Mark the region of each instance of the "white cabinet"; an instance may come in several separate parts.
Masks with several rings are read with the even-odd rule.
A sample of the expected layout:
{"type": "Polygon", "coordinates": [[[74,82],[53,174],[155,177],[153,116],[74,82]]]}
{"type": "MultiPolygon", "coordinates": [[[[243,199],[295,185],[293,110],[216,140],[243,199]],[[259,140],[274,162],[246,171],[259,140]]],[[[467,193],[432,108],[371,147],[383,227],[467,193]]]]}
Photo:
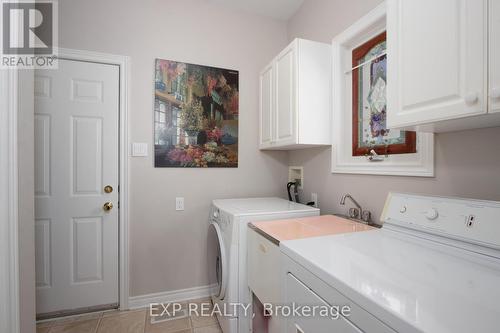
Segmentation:
{"type": "Polygon", "coordinates": [[[490,112],[500,112],[500,1],[496,0],[490,0],[489,5],[489,78],[489,94],[490,112]]]}
{"type": "MultiPolygon", "coordinates": [[[[488,0],[423,0],[419,1],[387,0],[388,67],[387,106],[388,113],[387,122],[389,127],[398,128],[415,128],[421,131],[433,131],[437,132],[479,127],[494,126],[496,120],[500,126],[500,117],[491,116],[491,106],[488,101],[488,22],[495,19],[492,10],[488,10],[488,0]],[[488,11],[491,15],[488,20],[488,11]]],[[[489,67],[490,78],[498,74],[498,69],[489,67]]],[[[489,6],[498,8],[498,1],[492,0],[489,6]]],[[[498,46],[496,46],[497,57],[498,59],[498,46]]]]}
{"type": "Polygon", "coordinates": [[[260,148],[266,148],[271,146],[273,132],[272,127],[273,120],[272,119],[273,115],[272,115],[274,99],[273,98],[273,65],[269,65],[260,73],[260,148]]]}
{"type": "Polygon", "coordinates": [[[260,149],[295,149],[321,145],[329,145],[331,141],[330,123],[331,69],[331,49],[330,45],[302,39],[296,39],[276,56],[270,64],[264,68],[260,75],[260,149]]]}
{"type": "Polygon", "coordinates": [[[296,68],[297,51],[296,50],[296,43],[293,43],[279,54],[275,61],[276,77],[276,108],[275,112],[276,116],[276,132],[274,144],[277,146],[283,146],[295,143],[297,134],[296,107],[295,102],[296,68]]]}
{"type": "MultiPolygon", "coordinates": [[[[281,304],[281,253],[278,245],[270,241],[259,234],[253,229],[248,229],[247,258],[248,287],[258,300],[263,304],[281,304]]],[[[266,326],[269,333],[281,333],[280,318],[276,316],[271,317],[266,317],[267,322],[256,324],[254,319],[252,325],[261,326],[266,326]]],[[[256,312],[255,303],[253,311],[256,312]]],[[[259,331],[257,328],[253,331],[259,331]]]]}
{"type": "Polygon", "coordinates": [[[248,229],[248,250],[247,254],[248,262],[248,283],[249,287],[252,291],[262,303],[278,303],[280,299],[280,250],[278,245],[274,244],[256,232],[256,230],[248,229]]]}

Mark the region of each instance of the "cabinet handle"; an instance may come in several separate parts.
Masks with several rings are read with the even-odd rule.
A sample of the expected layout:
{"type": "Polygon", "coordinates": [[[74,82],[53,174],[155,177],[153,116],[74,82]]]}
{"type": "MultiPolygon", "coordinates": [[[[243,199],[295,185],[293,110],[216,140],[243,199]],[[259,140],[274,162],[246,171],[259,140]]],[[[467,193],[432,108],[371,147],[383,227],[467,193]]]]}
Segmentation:
{"type": "Polygon", "coordinates": [[[490,97],[493,99],[500,99],[500,88],[492,88],[490,92],[490,97]]]}
{"type": "Polygon", "coordinates": [[[465,97],[465,102],[468,104],[473,104],[477,102],[478,98],[478,94],[475,92],[474,92],[467,94],[465,97]]]}

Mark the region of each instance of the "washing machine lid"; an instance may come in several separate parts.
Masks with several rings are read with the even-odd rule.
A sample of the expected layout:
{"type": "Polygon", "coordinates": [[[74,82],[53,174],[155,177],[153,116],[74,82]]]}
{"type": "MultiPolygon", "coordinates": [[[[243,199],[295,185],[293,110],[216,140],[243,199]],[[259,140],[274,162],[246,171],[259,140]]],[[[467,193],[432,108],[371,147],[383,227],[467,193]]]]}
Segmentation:
{"type": "Polygon", "coordinates": [[[314,207],[309,206],[274,197],[264,197],[260,198],[250,198],[228,199],[218,199],[213,201],[214,206],[232,215],[239,216],[261,215],[300,212],[312,212],[319,211],[319,209],[314,207]]]}
{"type": "Polygon", "coordinates": [[[220,228],[217,223],[211,223],[209,226],[208,249],[209,281],[210,285],[212,288],[212,296],[222,300],[224,299],[228,282],[228,265],[226,251],[224,244],[223,236],[220,228]]]}

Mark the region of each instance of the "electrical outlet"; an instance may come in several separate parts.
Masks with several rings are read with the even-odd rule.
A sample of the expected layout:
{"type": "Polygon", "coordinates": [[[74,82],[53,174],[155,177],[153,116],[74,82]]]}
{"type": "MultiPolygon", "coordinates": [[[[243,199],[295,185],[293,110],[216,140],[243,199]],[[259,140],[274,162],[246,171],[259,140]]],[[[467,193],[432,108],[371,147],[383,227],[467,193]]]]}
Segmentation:
{"type": "Polygon", "coordinates": [[[311,201],[314,202],[314,207],[318,208],[319,204],[318,206],[318,194],[316,193],[311,193],[311,201]]]}
{"type": "Polygon", "coordinates": [[[183,211],[184,209],[184,197],[176,197],[175,206],[176,204],[176,211],[183,211]]]}

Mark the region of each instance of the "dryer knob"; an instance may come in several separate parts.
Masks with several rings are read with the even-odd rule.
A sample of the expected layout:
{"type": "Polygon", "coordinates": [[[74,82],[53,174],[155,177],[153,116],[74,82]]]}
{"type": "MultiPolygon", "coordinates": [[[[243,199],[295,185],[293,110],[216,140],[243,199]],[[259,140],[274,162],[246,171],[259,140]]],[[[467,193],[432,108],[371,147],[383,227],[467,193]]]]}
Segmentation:
{"type": "Polygon", "coordinates": [[[432,221],[433,220],[437,219],[438,215],[439,215],[437,210],[433,208],[426,212],[425,216],[427,219],[432,221]]]}

